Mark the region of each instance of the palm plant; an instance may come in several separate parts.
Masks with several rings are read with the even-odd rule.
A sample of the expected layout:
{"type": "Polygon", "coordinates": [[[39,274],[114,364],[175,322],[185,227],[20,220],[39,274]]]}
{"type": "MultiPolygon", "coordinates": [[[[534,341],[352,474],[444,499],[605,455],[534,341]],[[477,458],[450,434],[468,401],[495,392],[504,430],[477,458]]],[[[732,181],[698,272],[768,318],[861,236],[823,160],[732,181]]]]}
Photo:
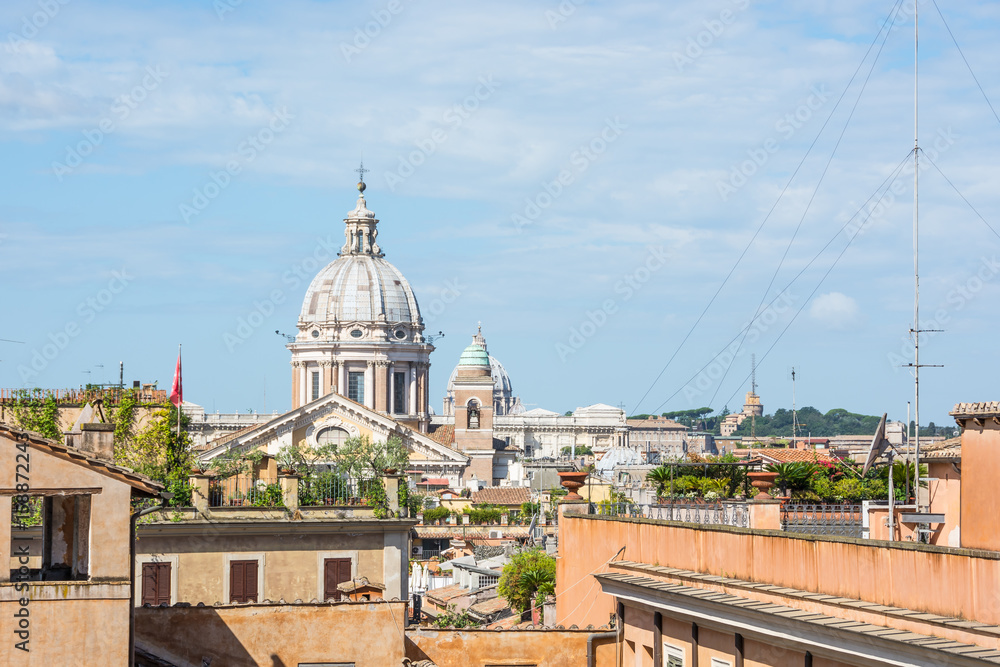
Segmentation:
{"type": "Polygon", "coordinates": [[[667,466],[660,466],[649,471],[646,476],[646,480],[656,485],[658,496],[665,496],[670,484],[672,477],[672,469],[667,466]]]}
{"type": "Polygon", "coordinates": [[[807,489],[813,476],[818,469],[815,464],[806,462],[791,462],[787,463],[771,464],[764,467],[767,472],[777,473],[776,483],[782,488],[782,495],[788,495],[789,490],[802,490],[807,489]]]}

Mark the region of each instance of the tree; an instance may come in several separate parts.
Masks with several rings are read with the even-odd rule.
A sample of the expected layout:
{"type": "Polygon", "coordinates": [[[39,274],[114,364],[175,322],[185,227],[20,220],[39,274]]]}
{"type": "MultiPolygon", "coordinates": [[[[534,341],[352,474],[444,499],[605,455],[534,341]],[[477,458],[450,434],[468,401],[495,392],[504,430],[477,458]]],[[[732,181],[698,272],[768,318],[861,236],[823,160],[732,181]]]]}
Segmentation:
{"type": "Polygon", "coordinates": [[[665,465],[654,468],[647,473],[646,480],[652,482],[656,487],[658,496],[666,496],[673,476],[671,467],[665,465]]]}
{"type": "Polygon", "coordinates": [[[53,395],[49,393],[42,399],[35,397],[41,390],[20,390],[15,393],[15,398],[11,406],[11,411],[17,425],[23,429],[37,433],[48,439],[58,442],[63,442],[62,430],[58,421],[58,405],[53,395]]]}
{"type": "Polygon", "coordinates": [[[114,451],[115,462],[163,483],[174,496],[169,503],[175,506],[185,506],[191,503],[191,493],[188,478],[194,459],[191,449],[192,442],[183,425],[189,420],[182,415],[180,433],[177,428],[177,409],[171,404],[164,404],[154,411],[147,425],[140,431],[132,433],[134,426],[122,415],[121,422],[116,424],[116,434],[124,440],[115,442],[114,451]]]}
{"type": "Polygon", "coordinates": [[[536,592],[545,595],[554,593],[556,560],[540,549],[531,549],[514,554],[509,564],[505,565],[498,584],[498,594],[509,602],[511,607],[522,613],[528,610],[532,604],[532,599],[536,592]]]}
{"type": "MultiPolygon", "coordinates": [[[[575,448],[575,452],[576,456],[585,456],[593,454],[593,450],[587,445],[580,445],[575,448]]],[[[563,456],[569,456],[573,454],[573,448],[570,446],[564,446],[560,451],[563,456]]]]}
{"type": "Polygon", "coordinates": [[[342,445],[329,449],[330,459],[338,470],[358,479],[368,479],[382,476],[386,469],[406,470],[409,460],[409,453],[401,439],[392,435],[387,441],[373,441],[367,436],[348,438],[342,445]]]}

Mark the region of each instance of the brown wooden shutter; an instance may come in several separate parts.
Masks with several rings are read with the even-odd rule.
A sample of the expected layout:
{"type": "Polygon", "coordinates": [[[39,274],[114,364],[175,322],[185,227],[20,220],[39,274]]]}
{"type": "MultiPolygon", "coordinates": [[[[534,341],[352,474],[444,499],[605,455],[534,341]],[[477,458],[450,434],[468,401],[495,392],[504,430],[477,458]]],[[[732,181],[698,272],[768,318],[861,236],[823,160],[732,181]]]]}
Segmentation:
{"type": "Polygon", "coordinates": [[[258,565],[257,561],[247,561],[245,565],[244,573],[245,579],[244,583],[245,601],[258,602],[258,565]]]}
{"type": "Polygon", "coordinates": [[[244,587],[245,573],[244,563],[239,561],[231,561],[230,582],[230,602],[245,602],[244,593],[244,587]]]}
{"type": "Polygon", "coordinates": [[[156,605],[157,594],[156,591],[157,586],[156,567],[156,563],[142,563],[142,570],[141,604],[147,604],[156,605]]]}
{"type": "Polygon", "coordinates": [[[351,561],[348,557],[347,559],[325,559],[324,564],[324,600],[331,599],[339,601],[343,597],[341,591],[337,588],[338,584],[351,580],[351,561]]]}
{"type": "Polygon", "coordinates": [[[170,604],[171,578],[171,565],[168,561],[156,564],[156,605],[163,604],[170,604]]]}

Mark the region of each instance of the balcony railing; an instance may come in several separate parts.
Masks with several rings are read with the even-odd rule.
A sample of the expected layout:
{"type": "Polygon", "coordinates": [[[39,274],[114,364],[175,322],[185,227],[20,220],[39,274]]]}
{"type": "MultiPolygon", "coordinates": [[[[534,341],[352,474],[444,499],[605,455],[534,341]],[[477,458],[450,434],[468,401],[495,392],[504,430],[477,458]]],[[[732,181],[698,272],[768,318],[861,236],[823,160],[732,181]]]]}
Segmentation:
{"type": "Polygon", "coordinates": [[[781,525],[783,530],[791,532],[861,538],[863,525],[862,504],[834,504],[830,505],[818,504],[786,503],[781,508],[781,525]]]}
{"type": "Polygon", "coordinates": [[[212,480],[209,485],[209,506],[214,507],[237,506],[270,507],[279,507],[283,506],[281,489],[276,479],[253,479],[240,475],[222,479],[212,480]]]}
{"type": "Polygon", "coordinates": [[[598,515],[656,519],[694,523],[749,527],[749,513],[747,504],[742,502],[686,503],[646,504],[624,502],[591,504],[589,513],[598,515]]]}

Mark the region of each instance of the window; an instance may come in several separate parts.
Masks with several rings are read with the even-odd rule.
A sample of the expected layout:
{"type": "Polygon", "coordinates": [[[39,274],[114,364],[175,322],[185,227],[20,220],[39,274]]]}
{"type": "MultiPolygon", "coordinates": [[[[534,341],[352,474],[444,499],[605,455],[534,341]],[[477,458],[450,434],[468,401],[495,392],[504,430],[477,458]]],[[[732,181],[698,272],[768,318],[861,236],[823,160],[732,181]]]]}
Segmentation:
{"type": "Polygon", "coordinates": [[[162,604],[170,604],[171,572],[171,564],[167,562],[150,562],[142,564],[142,577],[141,604],[148,604],[155,606],[162,604]]]}
{"type": "Polygon", "coordinates": [[[393,377],[394,410],[396,414],[407,414],[406,401],[406,372],[394,372],[393,377]]]}
{"type": "Polygon", "coordinates": [[[397,329],[394,333],[395,337],[400,340],[405,339],[407,335],[406,330],[402,329],[397,329]]]}
{"type": "Polygon", "coordinates": [[[478,404],[474,401],[471,401],[467,408],[467,428],[471,430],[480,428],[480,413],[478,404]]]}
{"type": "Polygon", "coordinates": [[[320,395],[320,373],[317,371],[313,371],[311,374],[311,392],[312,400],[317,400],[320,395]]]}
{"type": "Polygon", "coordinates": [[[347,397],[351,400],[355,401],[359,403],[364,403],[365,388],[364,387],[364,372],[348,372],[348,390],[347,397]]]}
{"type": "Polygon", "coordinates": [[[731,663],[725,660],[717,658],[711,658],[711,667],[731,667],[731,663]]]}
{"type": "Polygon", "coordinates": [[[258,602],[258,561],[254,560],[234,561],[230,561],[230,602],[239,603],[258,602]]]}
{"type": "Polygon", "coordinates": [[[342,593],[338,588],[339,584],[351,580],[351,558],[329,558],[324,560],[324,601],[332,599],[338,601],[342,599],[342,593]]]}
{"type": "Polygon", "coordinates": [[[317,444],[321,446],[326,445],[333,445],[338,446],[342,444],[349,436],[348,432],[343,429],[335,427],[329,427],[321,430],[316,436],[317,444]]]}
{"type": "Polygon", "coordinates": [[[362,330],[358,329],[355,329],[350,332],[350,335],[354,338],[359,338],[363,337],[364,334],[362,330]]]}
{"type": "Polygon", "coordinates": [[[665,667],[684,667],[684,653],[681,648],[664,643],[663,648],[663,656],[665,667]]]}
{"type": "Polygon", "coordinates": [[[11,506],[11,554],[24,553],[21,549],[27,549],[27,563],[21,562],[19,558],[12,558],[10,575],[12,581],[38,580],[45,581],[87,581],[89,575],[91,496],[84,494],[53,496],[13,496],[11,506]]]}

